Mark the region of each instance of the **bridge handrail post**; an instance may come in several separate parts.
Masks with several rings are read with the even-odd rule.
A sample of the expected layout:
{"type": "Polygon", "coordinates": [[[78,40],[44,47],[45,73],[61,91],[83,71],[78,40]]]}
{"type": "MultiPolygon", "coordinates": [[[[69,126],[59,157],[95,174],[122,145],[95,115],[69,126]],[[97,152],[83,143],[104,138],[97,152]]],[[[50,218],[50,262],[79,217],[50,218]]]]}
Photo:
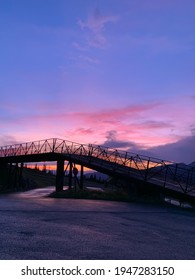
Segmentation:
{"type": "Polygon", "coordinates": [[[54,153],[56,145],[56,140],[58,139],[54,138],[53,139],[52,152],[54,153]]]}
{"type": "Polygon", "coordinates": [[[145,174],[144,181],[147,181],[147,179],[149,168],[150,163],[151,159],[150,156],[147,162],[146,170],[145,174]]]}

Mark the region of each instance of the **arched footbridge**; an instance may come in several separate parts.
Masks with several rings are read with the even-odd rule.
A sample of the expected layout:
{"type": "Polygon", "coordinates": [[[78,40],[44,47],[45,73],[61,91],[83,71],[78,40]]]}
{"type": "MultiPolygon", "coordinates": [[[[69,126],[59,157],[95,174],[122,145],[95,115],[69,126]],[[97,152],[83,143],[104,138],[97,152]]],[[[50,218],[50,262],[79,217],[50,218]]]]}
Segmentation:
{"type": "Polygon", "coordinates": [[[130,152],[123,151],[101,146],[90,144],[86,145],[55,138],[43,140],[4,146],[0,147],[0,164],[16,165],[20,164],[21,170],[24,163],[53,161],[57,162],[56,191],[60,191],[63,189],[64,169],[64,162],[68,161],[70,169],[69,172],[70,183],[71,185],[72,171],[74,164],[77,164],[81,166],[81,178],[83,175],[83,167],[85,167],[107,174],[113,177],[120,178],[134,184],[140,184],[146,188],[151,186],[162,192],[167,191],[171,193],[180,195],[191,199],[195,199],[195,167],[145,156],[130,152]]]}

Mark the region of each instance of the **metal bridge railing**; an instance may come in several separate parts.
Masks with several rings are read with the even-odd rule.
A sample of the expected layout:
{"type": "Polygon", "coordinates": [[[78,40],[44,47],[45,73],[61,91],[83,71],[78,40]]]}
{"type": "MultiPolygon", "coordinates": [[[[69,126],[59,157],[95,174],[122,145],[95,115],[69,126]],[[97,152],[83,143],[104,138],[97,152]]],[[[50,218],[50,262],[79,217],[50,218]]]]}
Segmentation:
{"type": "Polygon", "coordinates": [[[155,183],[165,187],[178,187],[185,193],[191,192],[195,190],[195,167],[183,166],[170,161],[166,161],[129,152],[116,150],[111,148],[90,144],[81,144],[56,138],[52,138],[50,139],[42,140],[0,147],[0,157],[12,157],[26,155],[49,153],[57,153],[69,155],[73,155],[80,157],[86,161],[92,160],[98,164],[105,164],[109,169],[109,166],[119,172],[126,173],[139,177],[141,180],[155,183]]]}

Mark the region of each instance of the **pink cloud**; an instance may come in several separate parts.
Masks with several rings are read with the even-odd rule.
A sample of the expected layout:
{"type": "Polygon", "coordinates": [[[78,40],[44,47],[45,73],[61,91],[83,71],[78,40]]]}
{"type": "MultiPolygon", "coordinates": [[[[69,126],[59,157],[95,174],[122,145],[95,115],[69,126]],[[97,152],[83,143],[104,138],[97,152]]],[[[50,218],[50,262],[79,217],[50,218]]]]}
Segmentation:
{"type": "Polygon", "coordinates": [[[94,134],[94,130],[90,128],[87,129],[83,128],[79,128],[77,129],[72,131],[72,133],[77,134],[75,135],[80,135],[84,136],[93,135],[94,134]]]}
{"type": "Polygon", "coordinates": [[[73,113],[74,117],[75,118],[82,119],[86,121],[100,122],[99,121],[106,123],[115,121],[119,121],[130,117],[133,116],[135,117],[140,114],[153,109],[160,105],[160,103],[152,103],[150,104],[146,104],[132,105],[125,107],[109,109],[106,109],[94,112],[79,112],[73,113]]]}
{"type": "Polygon", "coordinates": [[[194,133],[194,118],[195,120],[194,104],[185,104],[190,98],[176,102],[164,103],[156,102],[145,104],[130,105],[125,107],[113,108],[92,111],[88,109],[79,112],[69,111],[64,112],[64,106],[59,106],[59,110],[48,111],[46,106],[42,112],[40,107],[38,113],[33,115],[24,114],[19,116],[6,119],[0,121],[0,126],[3,127],[2,136],[7,134],[14,135],[16,140],[24,142],[34,140],[56,137],[82,143],[93,143],[100,144],[105,142],[109,135],[115,137],[109,139],[114,144],[118,143],[124,147],[125,143],[135,143],[143,148],[162,145],[175,142],[183,137],[194,133]],[[113,135],[109,134],[110,131],[117,132],[113,135]]]}
{"type": "MultiPolygon", "coordinates": [[[[59,110],[58,114],[55,110],[49,114],[41,114],[21,116],[13,120],[15,130],[20,131],[22,127],[21,135],[26,135],[29,139],[29,135],[31,135],[33,140],[50,137],[54,137],[67,138],[72,141],[79,141],[79,139],[83,142],[103,142],[106,136],[108,130],[117,130],[119,137],[125,138],[133,136],[137,138],[139,134],[143,129],[143,125],[139,127],[138,123],[129,122],[128,120],[134,120],[142,115],[159,105],[157,104],[145,104],[141,105],[128,106],[123,108],[115,108],[92,112],[93,111],[73,112],[69,112],[63,113],[59,110]],[[32,131],[36,132],[33,135],[32,131]]],[[[17,132],[18,136],[21,133],[17,132]]],[[[44,107],[46,112],[46,107],[44,107]]]]}

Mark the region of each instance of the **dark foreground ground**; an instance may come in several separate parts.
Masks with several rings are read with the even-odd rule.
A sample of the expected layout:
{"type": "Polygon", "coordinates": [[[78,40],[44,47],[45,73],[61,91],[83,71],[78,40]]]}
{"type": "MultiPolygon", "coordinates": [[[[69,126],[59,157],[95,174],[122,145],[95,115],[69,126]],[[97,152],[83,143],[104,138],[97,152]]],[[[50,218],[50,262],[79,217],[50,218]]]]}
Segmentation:
{"type": "Polygon", "coordinates": [[[195,259],[195,215],[193,211],[175,208],[167,206],[105,201],[64,199],[46,198],[42,196],[49,191],[40,189],[20,194],[0,195],[0,259],[46,259],[44,260],[52,259],[79,259],[150,259],[195,259]]]}

